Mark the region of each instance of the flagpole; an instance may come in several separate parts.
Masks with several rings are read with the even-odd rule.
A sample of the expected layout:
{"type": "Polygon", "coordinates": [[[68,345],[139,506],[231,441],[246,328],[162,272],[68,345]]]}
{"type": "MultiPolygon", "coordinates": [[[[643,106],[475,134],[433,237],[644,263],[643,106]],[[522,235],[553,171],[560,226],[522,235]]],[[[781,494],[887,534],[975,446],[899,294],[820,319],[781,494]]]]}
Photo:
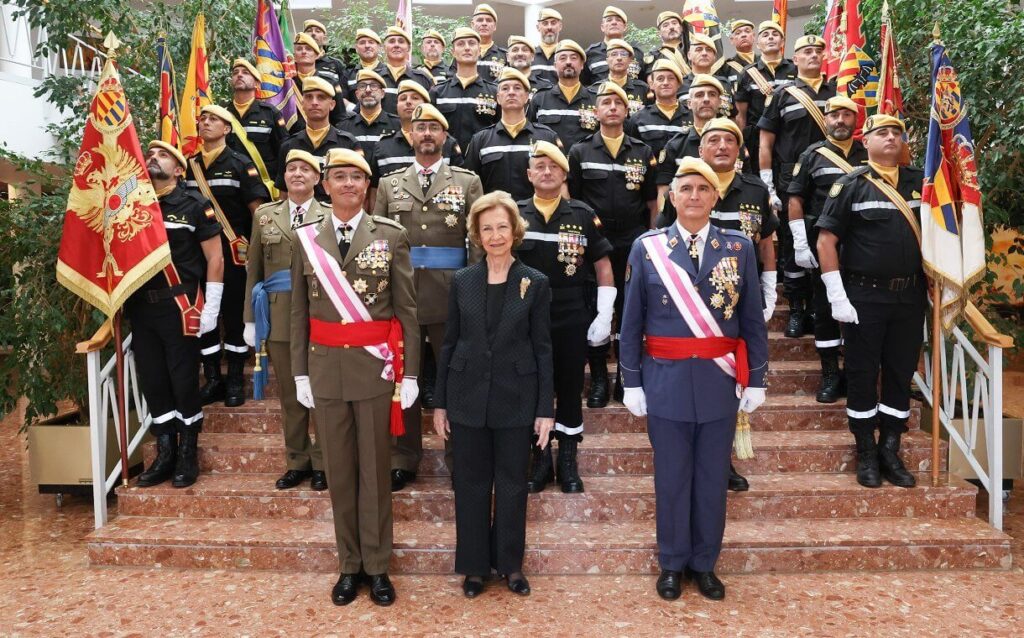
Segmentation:
{"type": "MultiPolygon", "coordinates": [[[[932,396],[931,400],[932,412],[932,452],[931,475],[933,487],[937,487],[939,483],[940,449],[940,437],[941,383],[941,358],[943,354],[944,347],[941,341],[941,282],[933,279],[932,284],[932,331],[931,338],[932,396]]],[[[934,43],[939,43],[940,33],[939,23],[936,21],[933,32],[934,43]]]]}

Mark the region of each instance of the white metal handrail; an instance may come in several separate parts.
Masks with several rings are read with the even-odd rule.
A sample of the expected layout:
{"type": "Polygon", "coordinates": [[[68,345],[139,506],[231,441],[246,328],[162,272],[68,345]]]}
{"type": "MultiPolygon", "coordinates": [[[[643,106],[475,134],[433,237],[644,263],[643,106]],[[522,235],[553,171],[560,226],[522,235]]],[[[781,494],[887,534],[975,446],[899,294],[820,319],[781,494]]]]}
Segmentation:
{"type": "MultiPolygon", "coordinates": [[[[982,350],[987,346],[987,359],[959,327],[954,326],[951,331],[942,330],[942,343],[939,351],[941,368],[941,406],[931,408],[938,412],[940,423],[948,434],[950,443],[957,446],[989,494],[989,524],[1000,531],[1003,525],[1003,444],[1002,347],[990,341],[977,339],[982,350]],[[979,416],[985,433],[985,450],[978,450],[979,416]],[[953,421],[958,400],[961,408],[963,427],[961,431],[953,421]],[[981,463],[981,457],[987,461],[987,472],[981,463]],[[970,380],[973,380],[973,393],[969,393],[970,380]],[[968,359],[974,364],[973,370],[968,367],[968,359]]],[[[924,375],[919,371],[914,374],[914,381],[921,390],[928,405],[932,404],[932,371],[931,360],[933,349],[929,347],[924,352],[924,375]]],[[[925,326],[925,344],[929,342],[930,330],[925,326]]]]}
{"type": "MultiPolygon", "coordinates": [[[[111,418],[116,432],[120,431],[119,412],[117,408],[116,377],[116,355],[112,354],[103,364],[101,348],[86,353],[88,378],[90,431],[94,508],[94,525],[97,530],[105,525],[108,519],[107,504],[107,495],[122,475],[121,455],[109,475],[105,468],[107,456],[108,424],[111,418]]],[[[122,344],[125,375],[121,396],[129,396],[135,408],[134,414],[139,426],[128,445],[127,457],[131,457],[141,443],[152,422],[152,417],[138,383],[134,355],[131,348],[132,335],[128,334],[122,344]]],[[[132,412],[125,410],[129,425],[132,420],[132,412]]],[[[119,452],[121,447],[120,437],[116,436],[119,452]]],[[[126,431],[132,430],[126,426],[126,431]]]]}

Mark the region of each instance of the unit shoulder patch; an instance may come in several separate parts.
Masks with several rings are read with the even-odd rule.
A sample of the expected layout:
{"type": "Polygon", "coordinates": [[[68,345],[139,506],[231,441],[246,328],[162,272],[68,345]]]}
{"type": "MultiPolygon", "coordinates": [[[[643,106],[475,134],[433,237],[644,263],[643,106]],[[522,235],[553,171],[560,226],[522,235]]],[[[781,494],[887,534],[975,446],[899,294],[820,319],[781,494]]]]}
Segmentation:
{"type": "Polygon", "coordinates": [[[840,194],[842,190],[844,185],[839,182],[834,183],[829,191],[828,196],[831,198],[836,198],[840,194]]]}

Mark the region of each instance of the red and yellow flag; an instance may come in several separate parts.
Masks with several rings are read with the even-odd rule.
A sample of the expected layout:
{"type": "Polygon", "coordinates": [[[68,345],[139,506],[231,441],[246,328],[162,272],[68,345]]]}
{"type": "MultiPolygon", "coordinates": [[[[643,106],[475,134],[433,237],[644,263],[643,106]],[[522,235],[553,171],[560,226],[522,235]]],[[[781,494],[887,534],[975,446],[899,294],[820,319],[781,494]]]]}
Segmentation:
{"type": "Polygon", "coordinates": [[[57,261],[57,281],[111,318],[135,290],[170,263],[170,250],[157,197],[150,181],[141,147],[115,63],[109,58],[102,72],[85,127],[81,148],[74,170],[57,261]]]}
{"type": "Polygon", "coordinates": [[[788,0],[774,0],[771,18],[772,21],[780,25],[784,33],[786,31],[786,27],[788,10],[788,0]]]}
{"type": "Polygon", "coordinates": [[[165,38],[161,35],[158,39],[156,47],[160,74],[159,121],[159,139],[180,149],[179,116],[179,110],[173,64],[170,55],[167,50],[165,38]]]}
{"type": "Polygon", "coordinates": [[[898,64],[899,54],[893,35],[891,17],[888,2],[885,0],[882,5],[881,18],[880,51],[878,89],[878,113],[902,118],[904,113],[903,99],[898,72],[898,64]]]}
{"type": "Polygon", "coordinates": [[[834,80],[839,74],[843,63],[852,47],[864,48],[866,43],[862,28],[862,21],[859,10],[859,0],[831,0],[827,13],[823,37],[826,42],[822,72],[828,80],[834,80]]]}
{"type": "Polygon", "coordinates": [[[198,137],[197,124],[200,108],[213,102],[210,93],[205,36],[205,18],[203,13],[199,13],[195,21],[192,36],[190,57],[185,86],[182,96],[180,119],[182,142],[182,152],[188,157],[201,150],[202,140],[198,137]]]}

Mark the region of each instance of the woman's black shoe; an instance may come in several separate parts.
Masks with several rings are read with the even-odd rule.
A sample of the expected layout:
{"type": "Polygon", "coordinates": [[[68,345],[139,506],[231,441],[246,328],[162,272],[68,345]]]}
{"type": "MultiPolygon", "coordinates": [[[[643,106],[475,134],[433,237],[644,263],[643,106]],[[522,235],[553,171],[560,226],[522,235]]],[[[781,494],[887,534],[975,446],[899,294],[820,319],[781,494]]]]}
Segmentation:
{"type": "Polygon", "coordinates": [[[519,573],[518,575],[514,574],[509,576],[507,585],[509,590],[518,595],[522,596],[526,596],[530,594],[530,585],[526,578],[523,574],[519,573]]]}
{"type": "Polygon", "coordinates": [[[467,576],[464,580],[462,587],[465,597],[470,598],[475,598],[483,592],[484,584],[480,577],[475,577],[467,576]]]}

